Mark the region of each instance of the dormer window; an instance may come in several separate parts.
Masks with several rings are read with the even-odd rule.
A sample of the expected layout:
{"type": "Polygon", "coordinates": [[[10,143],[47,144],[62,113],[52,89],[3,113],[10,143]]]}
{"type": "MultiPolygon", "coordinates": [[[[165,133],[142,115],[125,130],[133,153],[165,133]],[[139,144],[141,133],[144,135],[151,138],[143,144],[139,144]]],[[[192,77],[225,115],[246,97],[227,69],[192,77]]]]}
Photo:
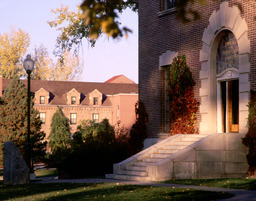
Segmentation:
{"type": "Polygon", "coordinates": [[[98,97],[94,97],[93,100],[93,105],[98,105],[98,97]]]}
{"type": "Polygon", "coordinates": [[[71,99],[71,104],[74,105],[76,104],[76,96],[72,96],[71,99]]]}
{"type": "Polygon", "coordinates": [[[45,96],[40,96],[40,104],[45,104],[45,96]]]}

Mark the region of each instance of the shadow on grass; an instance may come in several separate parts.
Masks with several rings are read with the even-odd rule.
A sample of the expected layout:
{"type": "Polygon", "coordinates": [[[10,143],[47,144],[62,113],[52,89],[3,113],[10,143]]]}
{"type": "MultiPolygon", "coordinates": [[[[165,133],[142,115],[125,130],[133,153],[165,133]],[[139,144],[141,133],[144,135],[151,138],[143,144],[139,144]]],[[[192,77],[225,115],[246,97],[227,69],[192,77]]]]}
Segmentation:
{"type": "Polygon", "coordinates": [[[170,180],[163,182],[165,183],[176,184],[191,185],[202,186],[215,187],[226,188],[237,189],[256,190],[256,178],[237,178],[239,179],[233,178],[225,178],[221,179],[192,179],[170,180]]]}
{"type": "Polygon", "coordinates": [[[165,187],[140,186],[134,185],[122,185],[106,183],[100,184],[82,184],[62,183],[60,184],[40,184],[18,185],[10,186],[12,185],[0,185],[0,196],[1,200],[7,200],[11,199],[20,200],[46,200],[50,201],[67,200],[124,200],[141,200],[145,201],[149,200],[154,201],[159,201],[168,199],[177,200],[205,200],[203,201],[211,200],[227,198],[234,196],[228,193],[216,192],[212,192],[202,191],[187,189],[176,189],[165,187]]]}

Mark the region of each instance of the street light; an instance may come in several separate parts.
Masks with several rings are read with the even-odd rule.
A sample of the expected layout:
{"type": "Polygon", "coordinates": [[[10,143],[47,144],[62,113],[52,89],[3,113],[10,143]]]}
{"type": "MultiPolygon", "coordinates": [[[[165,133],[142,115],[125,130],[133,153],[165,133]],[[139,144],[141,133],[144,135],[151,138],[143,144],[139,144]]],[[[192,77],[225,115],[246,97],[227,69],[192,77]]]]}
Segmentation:
{"type": "Polygon", "coordinates": [[[30,170],[30,173],[32,173],[31,160],[31,153],[30,136],[30,100],[31,96],[30,91],[30,76],[32,71],[34,67],[34,61],[32,60],[30,55],[28,54],[26,58],[23,63],[23,66],[26,71],[28,75],[28,83],[27,100],[28,107],[27,114],[27,119],[28,117],[27,126],[27,135],[26,152],[26,161],[28,166],[30,170]]]}

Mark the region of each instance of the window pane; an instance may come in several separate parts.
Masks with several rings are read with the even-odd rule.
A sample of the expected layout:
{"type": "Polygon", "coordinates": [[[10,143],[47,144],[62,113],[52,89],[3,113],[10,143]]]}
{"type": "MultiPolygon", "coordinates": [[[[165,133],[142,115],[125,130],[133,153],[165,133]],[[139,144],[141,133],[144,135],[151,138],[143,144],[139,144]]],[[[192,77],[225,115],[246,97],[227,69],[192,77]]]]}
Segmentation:
{"type": "Polygon", "coordinates": [[[99,123],[99,114],[98,113],[93,113],[92,118],[92,119],[95,123],[99,123]]]}
{"type": "Polygon", "coordinates": [[[45,97],[44,96],[40,96],[40,104],[45,104],[45,97]]]}
{"type": "Polygon", "coordinates": [[[98,105],[98,97],[94,97],[93,100],[93,105],[98,105]]]}
{"type": "Polygon", "coordinates": [[[168,9],[176,7],[177,3],[178,0],[166,0],[166,8],[168,9]]]}
{"type": "Polygon", "coordinates": [[[77,118],[76,113],[71,113],[70,116],[70,123],[72,124],[76,124],[77,122],[77,118]]]}
{"type": "Polygon", "coordinates": [[[45,113],[39,113],[39,117],[43,124],[44,122],[45,124],[45,113]]]}
{"type": "Polygon", "coordinates": [[[76,98],[77,97],[73,96],[71,98],[71,104],[76,104],[76,98]]]}

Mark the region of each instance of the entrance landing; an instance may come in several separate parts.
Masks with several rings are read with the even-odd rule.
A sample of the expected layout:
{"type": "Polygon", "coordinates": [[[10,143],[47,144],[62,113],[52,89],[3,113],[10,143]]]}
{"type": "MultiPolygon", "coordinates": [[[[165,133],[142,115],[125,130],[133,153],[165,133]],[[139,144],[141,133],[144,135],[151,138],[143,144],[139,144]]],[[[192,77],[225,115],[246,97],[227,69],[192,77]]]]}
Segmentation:
{"type": "Polygon", "coordinates": [[[114,165],[113,174],[107,174],[105,178],[112,179],[142,181],[159,181],[171,179],[187,179],[204,178],[245,177],[248,166],[246,159],[246,147],[241,143],[241,139],[245,134],[231,134],[213,134],[209,135],[195,134],[181,134],[172,136],[150,147],[123,161],[114,165]]]}

